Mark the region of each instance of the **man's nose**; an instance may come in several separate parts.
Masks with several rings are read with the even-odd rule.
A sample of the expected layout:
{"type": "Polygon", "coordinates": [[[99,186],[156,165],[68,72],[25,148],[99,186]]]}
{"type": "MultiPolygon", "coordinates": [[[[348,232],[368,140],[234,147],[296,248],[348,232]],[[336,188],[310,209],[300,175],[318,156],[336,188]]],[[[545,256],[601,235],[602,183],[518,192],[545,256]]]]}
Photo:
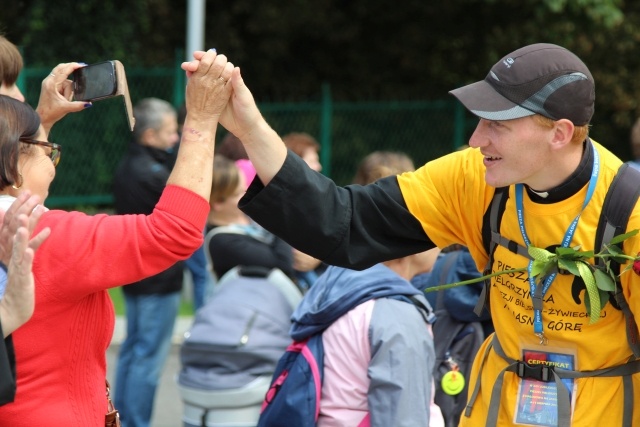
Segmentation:
{"type": "Polygon", "coordinates": [[[475,148],[483,147],[487,145],[489,141],[487,130],[488,130],[488,121],[484,120],[485,119],[480,119],[474,131],[469,140],[469,146],[475,148]]]}

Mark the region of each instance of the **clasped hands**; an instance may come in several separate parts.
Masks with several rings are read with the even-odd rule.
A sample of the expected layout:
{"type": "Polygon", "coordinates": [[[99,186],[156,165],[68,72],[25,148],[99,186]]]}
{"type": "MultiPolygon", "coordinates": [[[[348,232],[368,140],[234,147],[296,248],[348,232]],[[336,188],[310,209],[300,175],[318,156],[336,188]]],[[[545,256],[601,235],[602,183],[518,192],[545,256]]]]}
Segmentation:
{"type": "Polygon", "coordinates": [[[193,55],[194,60],[182,63],[181,68],[186,71],[188,77],[186,106],[189,114],[204,112],[214,118],[230,132],[242,140],[244,135],[251,132],[253,128],[257,125],[262,117],[251,93],[243,81],[239,67],[235,67],[224,54],[218,54],[214,49],[207,51],[195,51],[193,55]]]}

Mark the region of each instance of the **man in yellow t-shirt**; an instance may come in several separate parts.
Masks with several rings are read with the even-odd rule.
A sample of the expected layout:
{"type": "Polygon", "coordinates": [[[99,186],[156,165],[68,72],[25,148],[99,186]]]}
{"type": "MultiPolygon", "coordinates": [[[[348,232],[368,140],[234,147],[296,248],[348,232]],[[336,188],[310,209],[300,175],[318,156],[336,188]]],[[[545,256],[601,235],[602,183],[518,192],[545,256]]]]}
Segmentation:
{"type": "MultiPolygon", "coordinates": [[[[483,243],[483,220],[497,187],[509,187],[509,196],[500,225],[499,234],[523,247],[551,248],[581,246],[583,250],[593,249],[595,232],[606,193],[622,161],[588,137],[588,126],[594,111],[595,87],[591,72],[577,56],[562,47],[549,44],[534,44],[514,51],[495,63],[484,80],[450,92],[480,120],[469,142],[471,148],[431,161],[416,171],[386,178],[366,186],[337,187],[332,181],[312,171],[287,151],[281,140],[262,117],[237,68],[231,78],[234,94],[221,118],[222,125],[240,138],[258,173],[239,206],[264,227],[288,241],[294,247],[328,263],[357,269],[432,248],[459,243],[468,247],[480,270],[490,260],[483,243]]],[[[633,409],[633,389],[640,394],[640,375],[629,371],[627,376],[586,376],[578,373],[623,365],[633,357],[625,332],[625,320],[621,310],[607,302],[596,323],[591,324],[585,306],[585,284],[572,274],[558,274],[539,284],[530,281],[526,269],[530,259],[499,246],[495,253],[492,271],[520,270],[493,278],[490,288],[490,307],[497,338],[489,337],[473,366],[470,391],[481,381],[469,412],[462,417],[461,426],[507,425],[559,426],[640,425],[640,409],[633,409]],[[519,372],[502,372],[509,364],[508,360],[524,361],[519,372]],[[575,378],[556,379],[554,369],[576,372],[575,378]]],[[[633,314],[640,316],[640,277],[630,271],[621,276],[622,290],[633,314]]],[[[640,251],[639,236],[624,241],[623,252],[634,255],[640,251]]],[[[640,229],[640,209],[636,208],[629,219],[628,230],[640,229]]],[[[188,71],[197,64],[200,53],[194,54],[196,60],[183,66],[188,71]]]]}

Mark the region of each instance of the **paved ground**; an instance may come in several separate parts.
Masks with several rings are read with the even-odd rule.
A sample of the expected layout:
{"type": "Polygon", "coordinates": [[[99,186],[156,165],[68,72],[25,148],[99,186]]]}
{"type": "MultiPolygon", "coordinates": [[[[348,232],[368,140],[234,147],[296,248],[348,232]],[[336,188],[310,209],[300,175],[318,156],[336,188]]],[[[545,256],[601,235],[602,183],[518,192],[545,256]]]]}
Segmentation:
{"type": "MultiPolygon", "coordinates": [[[[179,362],[179,346],[184,332],[191,324],[192,319],[188,317],[180,317],[176,323],[172,348],[163,372],[156,397],[151,427],[182,427],[181,415],[183,410],[181,401],[175,381],[175,376],[178,372],[180,367],[179,362]]],[[[125,325],[122,318],[118,318],[116,322],[116,326],[112,343],[107,352],[108,375],[109,381],[113,384],[114,380],[117,357],[120,344],[124,336],[124,329],[125,325]]]]}

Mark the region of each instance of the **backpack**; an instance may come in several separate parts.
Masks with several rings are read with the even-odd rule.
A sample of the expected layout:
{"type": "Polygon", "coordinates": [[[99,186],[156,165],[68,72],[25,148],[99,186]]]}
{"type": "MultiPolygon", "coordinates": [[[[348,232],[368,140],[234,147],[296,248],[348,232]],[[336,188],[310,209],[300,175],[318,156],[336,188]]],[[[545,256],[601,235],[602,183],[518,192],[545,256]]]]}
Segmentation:
{"type": "MultiPolygon", "coordinates": [[[[279,361],[277,366],[269,389],[266,393],[257,427],[315,427],[319,416],[321,395],[323,379],[324,355],[322,333],[317,333],[303,341],[293,341],[279,361]]],[[[388,296],[403,301],[413,303],[423,316],[426,322],[432,323],[432,310],[417,299],[405,296],[388,296]]],[[[371,424],[368,413],[357,427],[367,427],[371,424]]],[[[350,310],[353,306],[344,306],[344,313],[350,310]]]]}
{"type": "MultiPolygon", "coordinates": [[[[624,364],[592,371],[555,371],[551,368],[539,370],[534,376],[528,364],[508,357],[504,352],[496,335],[488,345],[477,375],[481,374],[486,356],[491,349],[509,364],[501,371],[496,383],[501,385],[492,391],[486,425],[490,427],[497,424],[500,402],[499,395],[502,391],[502,378],[506,371],[514,372],[517,376],[525,375],[545,381],[553,372],[556,382],[563,378],[622,377],[623,393],[624,393],[622,426],[631,426],[633,417],[633,409],[635,405],[632,375],[640,371],[640,342],[638,329],[634,316],[625,300],[619,280],[617,279],[615,291],[610,292],[609,299],[613,307],[622,311],[625,317],[627,340],[634,356],[624,364]]],[[[614,237],[626,231],[628,221],[640,195],[640,172],[626,163],[620,167],[605,196],[595,237],[593,250],[597,252],[614,237]]],[[[485,274],[490,273],[497,245],[502,245],[512,252],[530,258],[526,248],[514,241],[507,239],[499,234],[500,223],[509,193],[509,187],[497,188],[483,221],[483,240],[490,259],[485,270],[485,274]]],[[[558,414],[559,426],[570,425],[570,403],[568,393],[565,387],[557,384],[558,414]]],[[[488,279],[484,285],[483,292],[474,311],[478,314],[487,306],[490,284],[488,279]]],[[[465,410],[465,416],[469,416],[480,389],[479,377],[465,410]]],[[[611,260],[610,268],[615,274],[619,274],[620,265],[611,260]]]]}
{"type": "MultiPolygon", "coordinates": [[[[436,322],[432,324],[436,359],[434,369],[435,395],[434,401],[440,407],[446,427],[454,427],[459,425],[459,421],[467,401],[468,387],[471,369],[475,357],[485,339],[482,324],[478,322],[461,322],[452,317],[444,305],[444,289],[437,292],[437,301],[435,309],[436,322]],[[450,394],[444,391],[442,384],[443,377],[454,369],[464,378],[464,386],[457,394],[450,394]]],[[[446,283],[446,277],[448,272],[454,265],[460,255],[460,251],[455,251],[448,254],[440,275],[440,284],[446,283]]]]}
{"type": "MultiPolygon", "coordinates": [[[[594,240],[594,249],[596,253],[615,236],[624,233],[629,219],[640,194],[640,171],[625,163],[619,169],[606,194],[594,240]]],[[[513,253],[519,254],[530,259],[527,248],[499,234],[500,224],[509,194],[509,187],[499,187],[496,191],[483,220],[482,237],[489,259],[484,271],[485,275],[490,274],[494,260],[494,254],[498,245],[504,246],[513,253]]],[[[623,311],[626,321],[628,342],[636,358],[640,358],[640,337],[634,316],[625,300],[620,283],[616,281],[616,291],[610,294],[610,299],[614,307],[623,311]]],[[[486,279],[483,291],[474,311],[478,316],[489,303],[489,297],[490,279],[486,279]]],[[[611,269],[615,274],[619,274],[620,265],[612,260],[611,269]]],[[[598,265],[604,263],[603,259],[598,259],[598,265]]]]}
{"type": "Polygon", "coordinates": [[[281,354],[290,341],[289,334],[290,316],[303,296],[296,285],[278,269],[269,270],[261,267],[236,267],[225,274],[217,283],[215,292],[203,307],[196,313],[192,326],[186,334],[180,350],[182,366],[179,383],[203,389],[230,389],[243,386],[256,376],[266,374],[271,375],[281,354]]]}
{"type": "Polygon", "coordinates": [[[205,254],[207,261],[207,267],[213,278],[217,280],[216,274],[213,268],[214,264],[209,250],[211,239],[218,234],[235,234],[249,236],[265,244],[269,245],[273,242],[274,236],[261,227],[254,223],[248,225],[234,224],[216,227],[207,232],[204,238],[203,246],[205,249],[205,254]]]}

